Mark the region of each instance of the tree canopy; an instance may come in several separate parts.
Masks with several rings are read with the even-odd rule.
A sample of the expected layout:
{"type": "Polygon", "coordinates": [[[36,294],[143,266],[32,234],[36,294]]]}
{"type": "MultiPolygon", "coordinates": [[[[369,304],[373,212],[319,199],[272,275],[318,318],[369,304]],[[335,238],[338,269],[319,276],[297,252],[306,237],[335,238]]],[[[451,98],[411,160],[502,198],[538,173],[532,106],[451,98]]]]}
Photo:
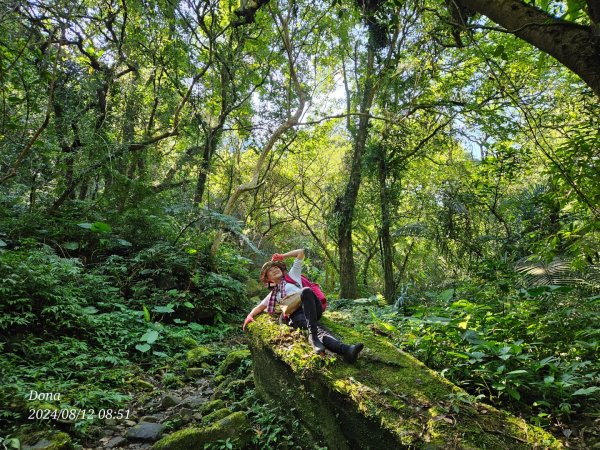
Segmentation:
{"type": "MultiPolygon", "coordinates": [[[[5,0],[0,10],[0,332],[0,350],[12,356],[2,363],[16,393],[22,394],[38,380],[40,363],[16,337],[30,344],[67,335],[77,352],[96,356],[80,366],[111,365],[124,371],[129,360],[158,367],[187,333],[197,339],[210,325],[237,321],[251,305],[242,299],[267,294],[251,280],[273,253],[305,247],[307,276],[320,283],[337,308],[356,308],[356,318],[486,401],[514,410],[568,440],[572,429],[579,445],[598,442],[597,425],[599,385],[600,193],[600,7],[593,0],[334,0],[314,3],[303,0],[5,0]],[[34,358],[23,377],[15,376],[20,361],[34,358]],[[120,336],[117,325],[131,331],[120,336]]],[[[23,413],[16,407],[4,419],[20,422],[23,413]]],[[[67,345],[59,344],[61,355],[74,351],[67,345]]],[[[71,376],[58,371],[55,380],[71,376]]]]}

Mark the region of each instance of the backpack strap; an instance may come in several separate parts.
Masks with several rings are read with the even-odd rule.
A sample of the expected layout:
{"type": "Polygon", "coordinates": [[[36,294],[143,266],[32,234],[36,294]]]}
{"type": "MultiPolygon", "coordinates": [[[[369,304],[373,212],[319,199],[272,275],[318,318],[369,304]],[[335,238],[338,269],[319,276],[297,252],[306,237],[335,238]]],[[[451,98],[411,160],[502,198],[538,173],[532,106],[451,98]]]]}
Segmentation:
{"type": "Polygon", "coordinates": [[[284,277],[284,278],[286,282],[294,284],[297,287],[301,289],[302,287],[302,285],[297,282],[286,273],[284,277]]]}

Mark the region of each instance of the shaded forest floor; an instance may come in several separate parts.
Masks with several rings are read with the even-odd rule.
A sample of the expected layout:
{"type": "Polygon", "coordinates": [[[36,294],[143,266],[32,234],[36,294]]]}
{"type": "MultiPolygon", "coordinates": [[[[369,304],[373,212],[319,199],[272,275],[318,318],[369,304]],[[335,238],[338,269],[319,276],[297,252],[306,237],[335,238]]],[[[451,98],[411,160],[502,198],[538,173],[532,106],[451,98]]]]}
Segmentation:
{"type": "MultiPolygon", "coordinates": [[[[304,428],[283,409],[263,402],[254,391],[250,359],[240,324],[263,291],[245,267],[249,261],[225,245],[218,258],[219,266],[210,266],[205,250],[183,249],[161,242],[138,251],[114,255],[114,249],[90,262],[88,256],[65,253],[60,256],[51,248],[31,240],[12,250],[0,251],[0,296],[0,329],[2,333],[0,367],[1,398],[0,429],[8,449],[17,437],[36,438],[32,431],[50,429],[66,431],[81,449],[120,444],[141,423],[161,423],[160,432],[166,434],[195,423],[202,427],[215,424],[227,414],[242,412],[249,422],[247,448],[314,448],[304,428]],[[81,417],[77,420],[28,419],[34,410],[71,410],[103,412],[104,417],[81,417]],[[31,391],[60,393],[60,401],[28,400],[31,391]],[[228,361],[234,354],[239,357],[232,366],[228,361]]],[[[600,388],[598,350],[600,339],[600,298],[594,294],[550,286],[500,291],[492,280],[466,280],[450,289],[417,292],[396,309],[377,296],[357,300],[331,299],[329,308],[349,316],[356,327],[385,336],[388,340],[465,389],[474,398],[507,410],[551,431],[570,448],[594,448],[600,445],[600,388]]],[[[214,440],[212,448],[227,448],[232,445],[227,437],[214,440]]],[[[158,426],[146,425],[144,432],[156,432],[158,426]]],[[[99,238],[82,234],[82,240],[99,238]]]]}
{"type": "MultiPolygon", "coordinates": [[[[32,421],[16,420],[20,425],[13,428],[10,437],[31,435],[34,430],[62,430],[72,436],[76,447],[87,450],[98,450],[106,448],[149,449],[160,434],[165,435],[185,427],[204,427],[236,411],[243,411],[250,419],[252,426],[251,439],[246,448],[317,448],[301,425],[284,410],[264,402],[256,397],[252,376],[251,360],[245,349],[245,337],[236,324],[210,327],[213,331],[221,330],[222,334],[215,333],[213,338],[197,346],[187,343],[188,347],[180,349],[178,361],[150,368],[141,364],[133,370],[138,376],[120,387],[114,385],[106,388],[127,394],[128,400],[116,405],[105,405],[106,408],[115,407],[128,411],[128,418],[95,420],[77,424],[64,421],[32,421]],[[233,362],[226,363],[227,355],[237,352],[241,356],[233,362]]],[[[599,421],[597,413],[590,410],[588,414],[581,414],[566,426],[553,424],[547,428],[569,448],[597,448],[600,442],[597,432],[599,421]]],[[[334,308],[357,317],[357,328],[362,326],[393,339],[395,329],[385,327],[379,319],[362,322],[359,318],[372,309],[362,304],[349,310],[345,302],[334,302],[334,308]]],[[[491,402],[527,419],[526,411],[520,410],[509,403],[491,402]]],[[[224,439],[213,442],[208,448],[231,448],[232,440],[224,439]]],[[[46,384],[46,389],[52,389],[51,384],[46,384]]]]}

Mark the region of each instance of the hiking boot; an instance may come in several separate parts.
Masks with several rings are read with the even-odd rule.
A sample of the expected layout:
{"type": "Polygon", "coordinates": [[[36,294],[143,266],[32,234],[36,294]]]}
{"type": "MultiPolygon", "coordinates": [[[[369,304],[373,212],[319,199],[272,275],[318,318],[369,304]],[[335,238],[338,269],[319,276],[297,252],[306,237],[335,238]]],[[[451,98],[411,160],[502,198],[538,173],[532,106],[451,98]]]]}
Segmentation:
{"type": "Polygon", "coordinates": [[[321,341],[318,337],[318,336],[312,334],[308,334],[308,341],[315,353],[323,355],[325,352],[325,347],[321,341]]]}
{"type": "Polygon", "coordinates": [[[342,353],[344,361],[351,364],[355,363],[357,359],[359,354],[365,346],[361,343],[349,346],[346,345],[343,350],[342,353]]]}

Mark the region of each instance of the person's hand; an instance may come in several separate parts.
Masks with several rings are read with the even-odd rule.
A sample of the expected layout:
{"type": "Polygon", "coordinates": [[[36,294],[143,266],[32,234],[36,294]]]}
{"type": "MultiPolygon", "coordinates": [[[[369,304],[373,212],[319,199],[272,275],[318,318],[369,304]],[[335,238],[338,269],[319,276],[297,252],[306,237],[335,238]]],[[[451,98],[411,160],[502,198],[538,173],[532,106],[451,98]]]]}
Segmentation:
{"type": "Polygon", "coordinates": [[[249,313],[245,320],[243,324],[243,330],[244,332],[247,325],[255,320],[253,318],[249,313]]]}
{"type": "Polygon", "coordinates": [[[272,255],[271,261],[283,261],[284,259],[283,255],[278,253],[276,253],[272,255]]]}

